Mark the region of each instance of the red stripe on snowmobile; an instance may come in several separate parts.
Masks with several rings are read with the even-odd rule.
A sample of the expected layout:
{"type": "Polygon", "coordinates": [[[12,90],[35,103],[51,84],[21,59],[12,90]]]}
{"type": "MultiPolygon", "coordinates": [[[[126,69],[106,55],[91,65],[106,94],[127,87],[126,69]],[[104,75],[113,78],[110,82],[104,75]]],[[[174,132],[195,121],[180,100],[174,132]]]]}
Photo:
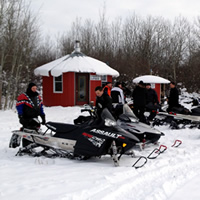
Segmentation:
{"type": "Polygon", "coordinates": [[[118,136],[118,138],[124,139],[126,138],[122,136],[118,136]]]}
{"type": "Polygon", "coordinates": [[[175,115],[177,114],[173,112],[169,112],[169,114],[175,115]]]}
{"type": "Polygon", "coordinates": [[[94,136],[87,133],[83,132],[85,133],[82,133],[82,135],[87,136],[85,137],[91,138],[94,136]]]}

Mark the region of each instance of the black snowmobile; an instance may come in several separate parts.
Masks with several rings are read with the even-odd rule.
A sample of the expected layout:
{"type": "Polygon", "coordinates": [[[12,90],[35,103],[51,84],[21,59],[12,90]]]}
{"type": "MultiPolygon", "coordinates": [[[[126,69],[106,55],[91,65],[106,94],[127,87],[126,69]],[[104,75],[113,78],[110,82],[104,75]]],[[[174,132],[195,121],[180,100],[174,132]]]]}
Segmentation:
{"type": "Polygon", "coordinates": [[[35,156],[42,156],[53,157],[55,156],[71,158],[86,159],[95,156],[100,156],[108,154],[111,155],[116,166],[119,165],[119,159],[118,154],[123,155],[127,151],[133,148],[136,143],[140,141],[138,138],[118,126],[115,120],[108,110],[104,109],[102,112],[100,120],[96,120],[92,118],[86,123],[81,124],[77,125],[67,124],[63,123],[51,122],[46,123],[47,130],[43,133],[36,130],[25,129],[18,131],[17,130],[13,131],[13,134],[10,141],[9,147],[14,148],[19,147],[22,137],[31,142],[28,146],[19,148],[17,155],[21,155],[28,154],[35,156]]]}
{"type": "Polygon", "coordinates": [[[151,126],[141,122],[139,122],[139,120],[132,111],[130,107],[126,104],[124,104],[123,107],[123,114],[119,115],[117,122],[118,125],[122,128],[128,131],[137,137],[143,144],[154,143],[158,142],[159,138],[164,135],[163,133],[151,126]]]}
{"type": "MultiPolygon", "coordinates": [[[[139,143],[136,144],[144,146],[146,144],[150,143],[154,143],[158,142],[158,141],[162,135],[165,135],[163,133],[151,126],[141,122],[139,122],[139,120],[135,115],[131,109],[127,104],[124,104],[123,107],[123,113],[116,117],[117,119],[117,125],[119,126],[123,129],[129,132],[133,135],[137,137],[139,139],[139,143]]],[[[83,111],[87,111],[90,113],[90,117],[88,116],[80,116],[78,119],[74,120],[75,125],[76,124],[79,124],[88,123],[88,120],[97,118],[96,114],[95,113],[95,109],[89,106],[85,106],[88,108],[82,110],[83,113],[83,111]]]]}
{"type": "MultiPolygon", "coordinates": [[[[181,105],[178,107],[174,107],[169,113],[167,112],[161,112],[157,113],[156,117],[155,117],[153,125],[158,125],[169,124],[172,129],[178,129],[187,127],[192,128],[197,127],[195,128],[200,128],[200,107],[198,106],[193,107],[191,110],[191,111],[183,106],[181,105]]],[[[166,106],[165,108],[167,108],[166,106]]]]}

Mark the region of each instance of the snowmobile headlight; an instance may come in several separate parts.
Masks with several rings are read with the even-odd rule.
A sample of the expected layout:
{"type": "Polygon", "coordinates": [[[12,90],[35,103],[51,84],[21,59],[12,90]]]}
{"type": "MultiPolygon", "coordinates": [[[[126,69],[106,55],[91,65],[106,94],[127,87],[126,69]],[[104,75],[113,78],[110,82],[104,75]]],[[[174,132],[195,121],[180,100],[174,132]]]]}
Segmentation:
{"type": "Polygon", "coordinates": [[[116,126],[116,122],[110,119],[105,119],[105,125],[108,126],[116,126]]]}

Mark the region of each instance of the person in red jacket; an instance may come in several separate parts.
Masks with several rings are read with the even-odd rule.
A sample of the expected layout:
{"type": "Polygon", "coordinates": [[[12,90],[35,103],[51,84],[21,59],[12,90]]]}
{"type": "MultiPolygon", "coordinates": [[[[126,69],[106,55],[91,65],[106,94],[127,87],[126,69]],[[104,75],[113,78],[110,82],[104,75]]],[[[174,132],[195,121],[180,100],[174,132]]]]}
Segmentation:
{"type": "MultiPolygon", "coordinates": [[[[36,84],[32,83],[30,83],[27,88],[26,92],[19,95],[17,99],[16,108],[18,113],[19,121],[23,126],[23,130],[25,128],[37,130],[38,128],[38,123],[33,119],[37,119],[39,115],[40,116],[42,120],[42,124],[44,124],[46,123],[44,110],[43,109],[43,104],[41,98],[38,93],[36,84]]],[[[24,139],[22,141],[24,147],[31,143],[28,140],[24,139]]]]}
{"type": "Polygon", "coordinates": [[[19,95],[17,99],[16,108],[17,110],[20,123],[22,124],[24,128],[31,128],[32,119],[35,118],[37,118],[39,115],[42,119],[42,124],[45,124],[45,114],[43,108],[43,104],[41,98],[38,93],[36,84],[32,83],[30,83],[27,88],[26,92],[19,95]]]}

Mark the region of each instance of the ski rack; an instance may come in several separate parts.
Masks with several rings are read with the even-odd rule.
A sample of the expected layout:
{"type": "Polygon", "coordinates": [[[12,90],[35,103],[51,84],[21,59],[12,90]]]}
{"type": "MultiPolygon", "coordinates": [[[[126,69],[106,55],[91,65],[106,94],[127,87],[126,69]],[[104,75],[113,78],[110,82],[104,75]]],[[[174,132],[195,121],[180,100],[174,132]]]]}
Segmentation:
{"type": "MultiPolygon", "coordinates": [[[[167,150],[167,146],[163,145],[160,145],[159,148],[157,148],[153,149],[153,150],[147,157],[143,156],[140,156],[132,166],[133,167],[136,169],[143,167],[146,163],[147,163],[148,159],[156,159],[159,155],[163,153],[167,150]],[[141,160],[143,159],[144,161],[144,163],[140,165],[137,166],[137,163],[141,160]],[[152,156],[153,155],[155,156],[152,156]]],[[[182,141],[177,139],[177,141],[176,139],[171,147],[179,147],[182,143],[182,141]]]]}

